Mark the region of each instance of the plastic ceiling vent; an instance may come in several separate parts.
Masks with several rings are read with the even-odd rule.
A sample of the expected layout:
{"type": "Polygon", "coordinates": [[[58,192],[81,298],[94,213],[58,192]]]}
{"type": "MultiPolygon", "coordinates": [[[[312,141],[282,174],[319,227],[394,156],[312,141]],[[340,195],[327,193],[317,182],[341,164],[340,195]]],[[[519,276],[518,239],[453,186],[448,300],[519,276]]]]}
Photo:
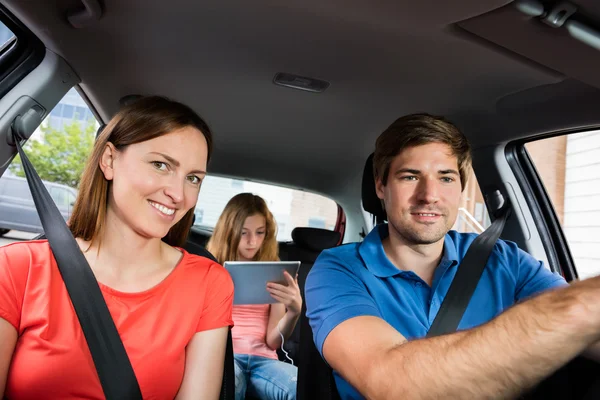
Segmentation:
{"type": "Polygon", "coordinates": [[[294,74],[284,73],[280,72],[275,75],[273,82],[277,85],[306,91],[319,93],[322,92],[328,88],[330,84],[329,82],[312,78],[299,76],[294,74]]]}

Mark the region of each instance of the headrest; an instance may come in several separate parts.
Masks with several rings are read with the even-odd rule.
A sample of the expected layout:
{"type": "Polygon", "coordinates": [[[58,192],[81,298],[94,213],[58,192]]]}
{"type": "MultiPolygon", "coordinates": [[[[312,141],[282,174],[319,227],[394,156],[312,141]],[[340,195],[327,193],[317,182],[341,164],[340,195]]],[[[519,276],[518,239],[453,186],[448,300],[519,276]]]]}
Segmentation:
{"type": "Polygon", "coordinates": [[[374,154],[372,153],[367,159],[365,164],[362,181],[362,201],[364,210],[371,214],[376,218],[376,222],[379,223],[387,220],[387,215],[382,205],[381,201],[377,196],[375,186],[375,182],[373,170],[373,160],[374,154]]]}
{"type": "Polygon", "coordinates": [[[292,230],[292,238],[295,244],[299,246],[310,250],[319,252],[326,249],[334,247],[337,245],[340,239],[340,233],[333,231],[324,229],[303,227],[298,227],[292,230]]]}
{"type": "Polygon", "coordinates": [[[101,124],[98,128],[96,134],[96,138],[101,134],[103,130],[106,126],[105,124],[101,124]]]}

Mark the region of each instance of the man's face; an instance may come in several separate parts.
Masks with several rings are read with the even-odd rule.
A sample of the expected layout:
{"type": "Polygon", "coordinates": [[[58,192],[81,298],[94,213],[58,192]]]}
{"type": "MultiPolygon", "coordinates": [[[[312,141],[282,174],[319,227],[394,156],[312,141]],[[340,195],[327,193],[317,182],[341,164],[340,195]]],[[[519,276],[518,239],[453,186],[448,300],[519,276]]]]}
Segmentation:
{"type": "Polygon", "coordinates": [[[391,164],[386,186],[378,178],[376,182],[376,189],[378,197],[384,201],[389,223],[390,235],[393,229],[409,245],[433,244],[443,239],[445,235],[452,227],[456,219],[461,197],[461,185],[457,158],[453,155],[449,146],[442,143],[432,143],[423,145],[411,147],[404,150],[394,158],[391,164]]]}

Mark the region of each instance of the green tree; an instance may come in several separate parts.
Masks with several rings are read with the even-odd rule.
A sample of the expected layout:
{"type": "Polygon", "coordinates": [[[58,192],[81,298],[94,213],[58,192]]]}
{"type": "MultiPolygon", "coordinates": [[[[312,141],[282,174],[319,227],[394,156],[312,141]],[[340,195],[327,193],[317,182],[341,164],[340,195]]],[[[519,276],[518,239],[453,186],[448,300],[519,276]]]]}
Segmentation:
{"type": "MultiPolygon", "coordinates": [[[[96,129],[95,124],[91,121],[84,125],[77,121],[64,125],[62,130],[57,130],[49,126],[40,126],[41,138],[34,137],[27,142],[24,149],[29,159],[42,179],[47,181],[65,184],[72,187],[78,188],[85,163],[92,150],[96,129]]],[[[23,177],[25,176],[19,155],[10,165],[10,169],[15,175],[23,177]]]]}

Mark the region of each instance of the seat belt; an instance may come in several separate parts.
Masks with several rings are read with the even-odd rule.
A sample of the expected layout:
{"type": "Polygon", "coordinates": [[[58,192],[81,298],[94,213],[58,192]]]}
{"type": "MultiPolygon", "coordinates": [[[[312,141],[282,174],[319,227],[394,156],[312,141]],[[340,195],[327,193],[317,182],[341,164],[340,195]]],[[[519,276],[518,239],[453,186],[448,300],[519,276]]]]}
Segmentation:
{"type": "Polygon", "coordinates": [[[142,400],[141,391],[130,361],[95,277],[91,269],[61,214],[39,176],[23,151],[19,135],[13,129],[12,133],[41,222],[77,316],[86,340],[105,396],[107,400],[142,400]]]}
{"type": "Polygon", "coordinates": [[[510,205],[505,200],[497,189],[488,203],[494,205],[495,221],[471,243],[459,267],[455,276],[426,337],[432,337],[451,333],[456,331],[484,270],[493,249],[502,232],[510,213],[510,205]]]}

